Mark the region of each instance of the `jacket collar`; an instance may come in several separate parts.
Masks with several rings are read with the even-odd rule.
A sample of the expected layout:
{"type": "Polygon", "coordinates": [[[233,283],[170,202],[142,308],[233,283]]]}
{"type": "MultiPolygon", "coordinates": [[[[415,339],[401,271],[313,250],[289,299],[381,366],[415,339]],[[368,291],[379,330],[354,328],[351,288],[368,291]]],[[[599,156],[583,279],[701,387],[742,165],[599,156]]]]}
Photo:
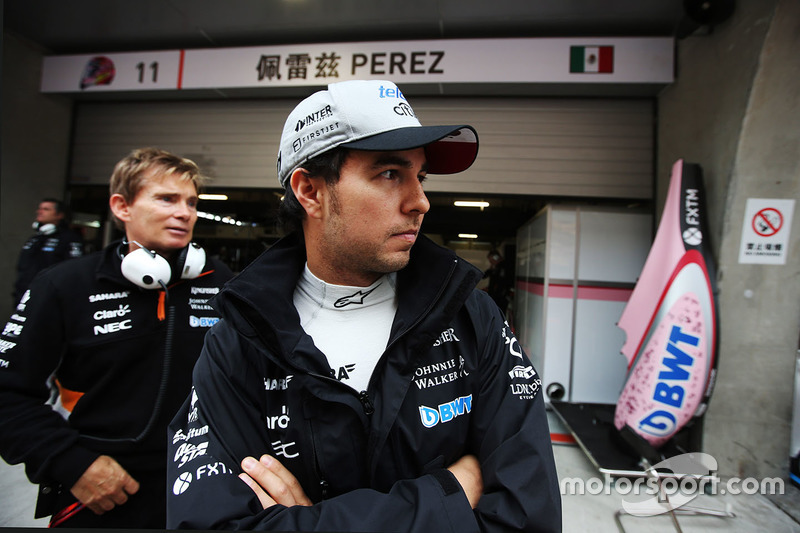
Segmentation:
{"type": "MultiPolygon", "coordinates": [[[[267,348],[280,351],[282,357],[292,365],[323,373],[327,372],[327,362],[319,360],[319,354],[310,338],[303,331],[293,303],[294,288],[306,262],[305,245],[301,235],[295,233],[283,238],[249,265],[210,302],[228,322],[244,336],[252,338],[258,337],[267,348]]],[[[399,272],[397,280],[399,303],[389,342],[390,346],[408,331],[415,329],[415,342],[432,344],[469,295],[481,277],[481,272],[451,251],[439,246],[421,234],[412,250],[409,264],[399,272]]]]}
{"type": "Polygon", "coordinates": [[[119,251],[122,241],[118,240],[113,242],[104,248],[101,253],[102,255],[96,270],[96,275],[97,279],[104,279],[112,281],[116,283],[132,287],[136,287],[133,283],[127,280],[121,273],[121,259],[119,255],[119,251]]]}

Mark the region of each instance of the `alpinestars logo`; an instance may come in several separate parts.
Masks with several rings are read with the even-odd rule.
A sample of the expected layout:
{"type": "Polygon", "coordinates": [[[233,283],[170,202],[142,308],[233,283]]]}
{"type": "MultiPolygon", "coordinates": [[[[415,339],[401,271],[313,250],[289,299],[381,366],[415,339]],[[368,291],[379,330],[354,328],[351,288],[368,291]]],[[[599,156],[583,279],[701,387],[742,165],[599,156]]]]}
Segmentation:
{"type": "Polygon", "coordinates": [[[342,308],[348,305],[352,304],[356,304],[363,305],[364,299],[376,289],[380,286],[380,284],[372,289],[368,291],[364,292],[359,290],[355,293],[351,295],[340,298],[334,303],[334,308],[342,308]]]}

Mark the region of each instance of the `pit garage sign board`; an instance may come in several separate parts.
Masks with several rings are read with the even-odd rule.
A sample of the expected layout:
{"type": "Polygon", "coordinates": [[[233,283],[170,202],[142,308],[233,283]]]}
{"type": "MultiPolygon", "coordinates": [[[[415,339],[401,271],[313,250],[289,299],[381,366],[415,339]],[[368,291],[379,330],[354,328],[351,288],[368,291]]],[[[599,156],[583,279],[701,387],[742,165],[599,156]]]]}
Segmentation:
{"type": "Polygon", "coordinates": [[[788,249],[791,224],[795,200],[783,199],[764,199],[748,198],[744,216],[742,236],[738,263],[782,265],[786,263],[788,249]]]}
{"type": "Polygon", "coordinates": [[[56,56],[46,56],[43,61],[41,91],[47,93],[84,93],[118,91],[140,91],[323,86],[333,82],[355,79],[388,79],[398,83],[488,83],[669,84],[674,78],[674,39],[667,37],[577,38],[529,38],[331,43],[111,53],[56,56]]]}

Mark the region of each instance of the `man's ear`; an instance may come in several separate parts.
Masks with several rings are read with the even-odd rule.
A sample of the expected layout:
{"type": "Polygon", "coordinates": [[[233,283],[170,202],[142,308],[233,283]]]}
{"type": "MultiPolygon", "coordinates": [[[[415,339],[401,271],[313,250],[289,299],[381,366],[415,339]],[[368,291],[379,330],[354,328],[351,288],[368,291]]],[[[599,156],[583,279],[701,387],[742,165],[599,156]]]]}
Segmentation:
{"type": "Polygon", "coordinates": [[[115,193],[109,198],[109,205],[111,210],[115,217],[123,222],[128,222],[130,218],[129,204],[121,194],[115,193]]]}
{"type": "Polygon", "coordinates": [[[309,218],[320,218],[323,212],[322,206],[324,195],[321,190],[325,183],[323,178],[313,177],[303,168],[299,168],[294,171],[290,177],[289,184],[293,191],[296,198],[305,210],[309,218]]]}

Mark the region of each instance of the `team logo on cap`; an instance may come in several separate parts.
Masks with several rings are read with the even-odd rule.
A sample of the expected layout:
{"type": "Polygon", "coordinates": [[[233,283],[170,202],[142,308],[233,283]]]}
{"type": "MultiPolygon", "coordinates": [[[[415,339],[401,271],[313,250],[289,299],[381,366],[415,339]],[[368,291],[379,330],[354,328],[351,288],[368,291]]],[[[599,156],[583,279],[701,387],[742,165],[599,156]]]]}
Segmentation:
{"type": "Polygon", "coordinates": [[[325,107],[302,118],[297,121],[294,131],[297,132],[308,126],[316,123],[333,115],[333,111],[330,105],[326,105],[325,107]]]}

